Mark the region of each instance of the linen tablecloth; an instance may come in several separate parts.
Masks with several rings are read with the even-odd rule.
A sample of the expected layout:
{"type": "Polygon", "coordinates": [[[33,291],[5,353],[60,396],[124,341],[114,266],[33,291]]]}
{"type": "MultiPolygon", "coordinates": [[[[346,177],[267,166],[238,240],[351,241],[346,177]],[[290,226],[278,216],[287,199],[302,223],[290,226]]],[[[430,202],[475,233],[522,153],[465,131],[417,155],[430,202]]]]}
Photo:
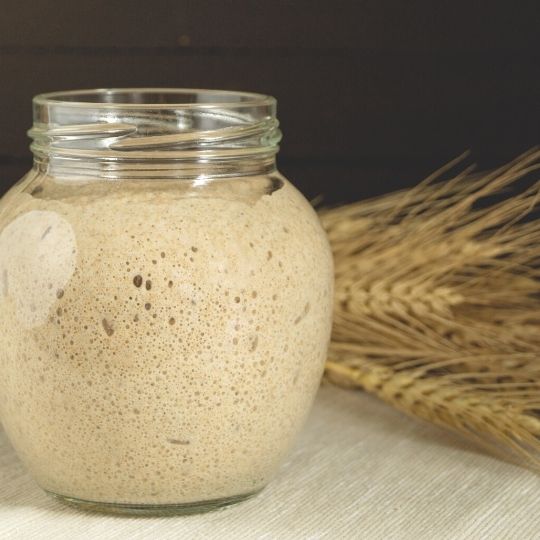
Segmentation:
{"type": "Polygon", "coordinates": [[[244,503],[208,514],[184,517],[148,518],[129,518],[86,513],[66,507],[47,497],[28,476],[0,428],[0,540],[67,539],[236,539],[415,539],[502,539],[523,540],[540,538],[540,475],[491,457],[472,445],[435,427],[410,419],[366,394],[324,386],[320,390],[306,426],[276,479],[257,497],[244,503]]]}

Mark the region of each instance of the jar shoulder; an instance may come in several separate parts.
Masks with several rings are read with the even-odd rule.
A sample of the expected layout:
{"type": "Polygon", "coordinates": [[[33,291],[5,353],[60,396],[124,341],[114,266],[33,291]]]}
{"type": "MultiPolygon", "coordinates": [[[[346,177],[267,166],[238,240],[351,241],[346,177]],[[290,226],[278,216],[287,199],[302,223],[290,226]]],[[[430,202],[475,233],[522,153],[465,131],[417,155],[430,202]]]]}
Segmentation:
{"type": "Polygon", "coordinates": [[[40,240],[40,249],[46,248],[41,243],[41,236],[53,234],[48,239],[76,245],[78,249],[95,250],[108,248],[123,252],[128,245],[132,250],[144,250],[150,246],[168,245],[169,249],[182,250],[195,244],[212,244],[216,250],[243,251],[244,244],[261,246],[280,245],[279,251],[298,252],[314,252],[326,262],[330,257],[328,242],[317,215],[308,201],[288,179],[278,172],[260,176],[187,181],[166,181],[158,180],[63,182],[32,171],[7,192],[0,202],[0,240],[2,244],[26,243],[40,240]]]}

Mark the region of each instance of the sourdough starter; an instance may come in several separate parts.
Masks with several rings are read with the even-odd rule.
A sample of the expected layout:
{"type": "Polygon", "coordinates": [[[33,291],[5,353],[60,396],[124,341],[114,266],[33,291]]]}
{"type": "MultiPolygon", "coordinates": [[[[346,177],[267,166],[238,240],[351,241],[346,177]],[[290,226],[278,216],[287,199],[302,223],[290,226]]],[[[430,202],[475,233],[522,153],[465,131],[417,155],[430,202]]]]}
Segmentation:
{"type": "Polygon", "coordinates": [[[10,439],[42,488],[65,496],[110,503],[177,504],[215,499],[255,492],[268,482],[306,417],[322,373],[330,331],[332,296],[332,262],[328,244],[315,214],[293,186],[280,177],[230,180],[201,186],[183,181],[59,183],[30,174],[5,197],[0,206],[0,416],[10,439]]]}

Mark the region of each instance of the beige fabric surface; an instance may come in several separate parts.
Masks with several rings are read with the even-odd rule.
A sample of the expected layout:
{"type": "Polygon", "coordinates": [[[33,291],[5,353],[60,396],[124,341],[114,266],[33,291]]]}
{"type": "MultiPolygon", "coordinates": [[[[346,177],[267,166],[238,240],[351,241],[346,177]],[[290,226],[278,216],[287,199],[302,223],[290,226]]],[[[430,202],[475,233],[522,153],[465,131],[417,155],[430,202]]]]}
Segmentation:
{"type": "Polygon", "coordinates": [[[529,471],[492,458],[470,445],[434,427],[411,420],[367,395],[325,386],[320,391],[308,422],[289,458],[274,481],[258,497],[230,508],[199,516],[158,518],[127,518],[85,513],[62,506],[42,493],[26,473],[0,429],[0,539],[159,539],[416,539],[507,539],[526,540],[540,537],[540,477],[529,471]]]}

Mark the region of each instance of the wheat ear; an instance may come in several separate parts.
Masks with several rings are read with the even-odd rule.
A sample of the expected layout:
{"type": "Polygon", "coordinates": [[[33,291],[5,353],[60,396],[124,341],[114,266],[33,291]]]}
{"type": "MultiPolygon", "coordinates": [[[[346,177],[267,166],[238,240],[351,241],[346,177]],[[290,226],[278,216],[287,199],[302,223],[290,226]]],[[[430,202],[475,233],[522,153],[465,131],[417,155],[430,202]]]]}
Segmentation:
{"type": "Polygon", "coordinates": [[[540,470],[540,222],[536,215],[540,194],[540,182],[531,180],[540,166],[540,151],[533,150],[491,173],[477,174],[470,168],[452,177],[441,179],[457,162],[451,163],[411,190],[320,212],[334,252],[336,275],[335,319],[326,377],[338,384],[361,387],[406,412],[464,434],[496,452],[509,455],[540,470]],[[525,181],[520,192],[511,191],[525,181]]]}

